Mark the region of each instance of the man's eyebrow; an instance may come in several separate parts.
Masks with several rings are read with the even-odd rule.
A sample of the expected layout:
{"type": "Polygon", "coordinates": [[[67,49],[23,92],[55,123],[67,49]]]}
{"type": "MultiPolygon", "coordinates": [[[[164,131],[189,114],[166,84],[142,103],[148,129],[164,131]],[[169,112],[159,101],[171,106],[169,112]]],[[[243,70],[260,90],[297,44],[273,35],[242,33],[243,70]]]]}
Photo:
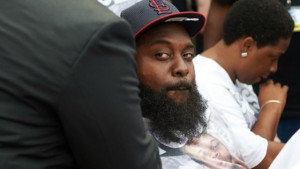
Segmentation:
{"type": "Polygon", "coordinates": [[[187,45],[187,47],[185,48],[190,49],[195,49],[196,48],[194,44],[190,43],[192,44],[187,45]]]}
{"type": "Polygon", "coordinates": [[[149,46],[155,45],[158,44],[165,44],[169,45],[172,43],[166,40],[160,39],[157,40],[153,40],[149,42],[149,46]]]}
{"type": "Polygon", "coordinates": [[[211,145],[215,142],[219,143],[220,142],[216,139],[215,138],[211,139],[210,143],[211,145]]]}
{"type": "MultiPolygon", "coordinates": [[[[164,44],[169,45],[172,43],[166,40],[160,39],[157,40],[154,40],[149,42],[149,46],[150,46],[158,44],[164,44]]],[[[187,49],[195,49],[196,48],[194,44],[192,43],[191,43],[187,45],[186,48],[187,49]]]]}

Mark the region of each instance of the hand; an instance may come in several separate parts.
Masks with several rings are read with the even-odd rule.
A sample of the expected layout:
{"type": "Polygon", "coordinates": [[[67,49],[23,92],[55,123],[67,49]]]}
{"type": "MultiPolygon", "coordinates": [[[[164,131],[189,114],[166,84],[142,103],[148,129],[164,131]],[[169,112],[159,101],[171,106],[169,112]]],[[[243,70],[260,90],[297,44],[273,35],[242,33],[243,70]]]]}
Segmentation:
{"type": "MultiPolygon", "coordinates": [[[[285,105],[287,96],[288,88],[288,86],[286,85],[282,85],[279,83],[274,83],[273,80],[267,80],[266,82],[260,85],[259,96],[259,103],[261,107],[262,105],[270,100],[277,100],[280,102],[281,106],[281,113],[285,105]]],[[[273,103],[269,103],[269,104],[273,104],[273,103]]],[[[275,103],[275,104],[279,104],[277,103],[275,103]]]]}

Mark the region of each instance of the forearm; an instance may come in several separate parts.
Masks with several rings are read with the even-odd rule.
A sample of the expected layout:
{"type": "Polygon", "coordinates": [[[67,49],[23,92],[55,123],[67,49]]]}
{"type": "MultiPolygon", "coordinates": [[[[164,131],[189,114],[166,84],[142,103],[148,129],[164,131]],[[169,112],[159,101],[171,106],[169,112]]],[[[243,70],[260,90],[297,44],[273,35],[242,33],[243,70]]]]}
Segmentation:
{"type": "Polygon", "coordinates": [[[286,98],[288,89],[288,86],[284,85],[283,86],[279,83],[275,83],[271,80],[268,80],[268,81],[260,85],[259,97],[259,101],[261,108],[259,116],[257,121],[255,125],[252,130],[252,131],[261,136],[269,140],[273,140],[276,134],[278,123],[280,119],[283,110],[286,102],[286,98]]]}
{"type": "Polygon", "coordinates": [[[260,115],[257,120],[255,124],[252,129],[253,132],[265,138],[270,141],[273,141],[275,137],[278,125],[281,115],[281,109],[280,104],[271,104],[264,106],[261,110],[260,115]]]}

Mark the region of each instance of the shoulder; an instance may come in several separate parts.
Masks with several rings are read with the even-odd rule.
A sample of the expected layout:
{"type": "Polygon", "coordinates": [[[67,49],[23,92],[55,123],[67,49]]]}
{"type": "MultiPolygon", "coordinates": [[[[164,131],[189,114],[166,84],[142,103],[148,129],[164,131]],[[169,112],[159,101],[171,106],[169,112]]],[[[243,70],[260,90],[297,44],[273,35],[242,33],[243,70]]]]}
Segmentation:
{"type": "Polygon", "coordinates": [[[205,92],[212,90],[212,93],[217,93],[214,91],[218,89],[222,90],[231,91],[235,91],[235,87],[228,74],[217,62],[210,58],[205,57],[201,55],[197,55],[193,60],[194,66],[195,68],[196,82],[200,91],[200,93],[205,92]]]}

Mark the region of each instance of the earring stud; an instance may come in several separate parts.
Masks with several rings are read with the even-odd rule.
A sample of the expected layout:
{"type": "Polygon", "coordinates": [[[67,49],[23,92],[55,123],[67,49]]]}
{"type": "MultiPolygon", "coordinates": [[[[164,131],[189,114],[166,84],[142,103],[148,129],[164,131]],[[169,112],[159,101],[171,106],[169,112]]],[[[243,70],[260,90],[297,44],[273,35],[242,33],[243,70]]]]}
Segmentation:
{"type": "Polygon", "coordinates": [[[247,57],[248,53],[246,52],[242,52],[241,55],[243,58],[247,57]]]}

